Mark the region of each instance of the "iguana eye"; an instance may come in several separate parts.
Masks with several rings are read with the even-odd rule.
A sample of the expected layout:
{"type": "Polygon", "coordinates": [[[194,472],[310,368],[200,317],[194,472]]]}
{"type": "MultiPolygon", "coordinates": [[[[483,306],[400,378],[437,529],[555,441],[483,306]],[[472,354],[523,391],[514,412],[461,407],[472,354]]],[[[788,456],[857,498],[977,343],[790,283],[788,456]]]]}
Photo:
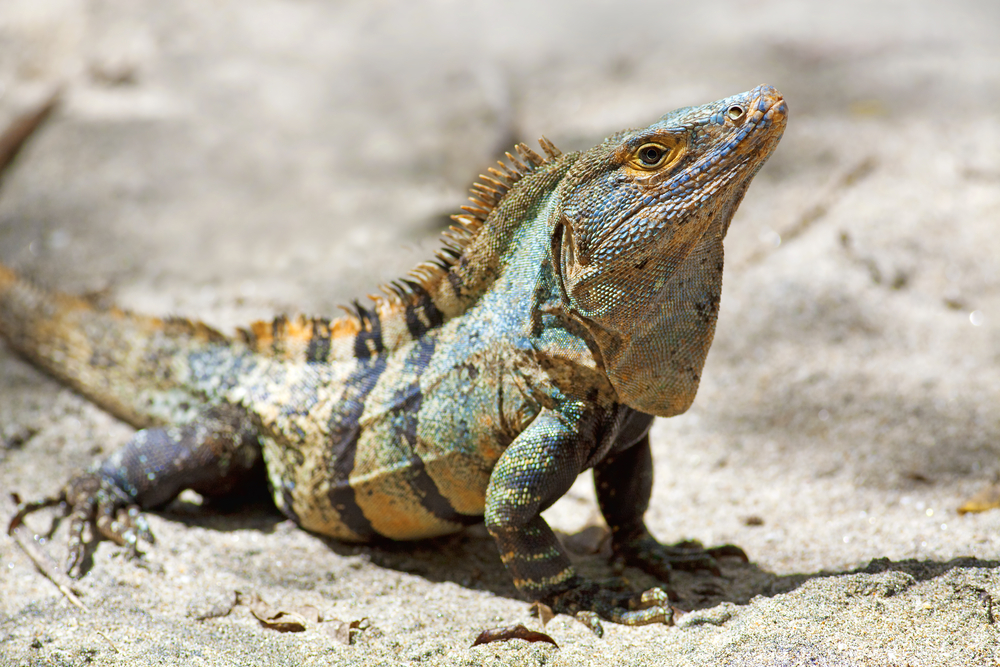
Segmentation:
{"type": "Polygon", "coordinates": [[[729,118],[733,121],[738,121],[744,117],[745,111],[743,107],[739,105],[733,105],[728,109],[727,114],[729,118]]]}
{"type": "MultiPolygon", "coordinates": [[[[686,145],[683,137],[663,133],[656,136],[650,136],[637,148],[627,148],[628,152],[622,154],[621,158],[631,169],[643,172],[656,172],[642,178],[658,178],[665,175],[671,166],[676,163],[685,152],[686,145]]],[[[634,173],[630,178],[635,177],[634,173]]]]}
{"type": "Polygon", "coordinates": [[[636,157],[641,166],[645,168],[654,168],[660,166],[663,162],[668,153],[667,148],[659,144],[650,143],[642,146],[636,151],[636,157]]]}

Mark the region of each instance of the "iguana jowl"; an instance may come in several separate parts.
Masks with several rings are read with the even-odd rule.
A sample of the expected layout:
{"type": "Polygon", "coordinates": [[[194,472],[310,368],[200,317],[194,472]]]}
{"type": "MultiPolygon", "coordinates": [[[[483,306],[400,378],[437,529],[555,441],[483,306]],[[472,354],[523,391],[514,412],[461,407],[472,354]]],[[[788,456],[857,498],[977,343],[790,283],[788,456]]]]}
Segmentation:
{"type": "MultiPolygon", "coordinates": [[[[140,429],[125,446],[91,470],[71,480],[60,495],[73,508],[68,569],[80,576],[86,527],[131,548],[151,536],[138,510],[161,506],[187,487],[212,496],[229,492],[264,466],[277,507],[304,528],[350,542],[382,537],[406,540],[445,534],[484,519],[520,592],[562,611],[591,610],[615,622],[646,623],[666,618],[665,597],[607,591],[579,577],[540,513],[568,490],[578,474],[593,467],[599,502],[618,557],[665,579],[672,564],[711,565],[711,553],[667,548],[650,536],[643,521],[653,483],[648,431],[654,417],[682,414],[692,404],[715,328],[722,280],[724,235],[750,181],[775,148],[786,125],[787,107],[777,90],[763,86],[711,104],[672,111],[647,128],[620,132],[586,152],[562,154],[543,138],[544,159],[521,144],[511,162],[483,176],[436,258],[387,288],[386,296],[342,319],[277,317],[227,337],[202,324],[102,309],[70,296],[41,292],[0,265],[0,332],[14,350],[140,429]]],[[[13,524],[46,501],[21,506],[13,524]]]]}

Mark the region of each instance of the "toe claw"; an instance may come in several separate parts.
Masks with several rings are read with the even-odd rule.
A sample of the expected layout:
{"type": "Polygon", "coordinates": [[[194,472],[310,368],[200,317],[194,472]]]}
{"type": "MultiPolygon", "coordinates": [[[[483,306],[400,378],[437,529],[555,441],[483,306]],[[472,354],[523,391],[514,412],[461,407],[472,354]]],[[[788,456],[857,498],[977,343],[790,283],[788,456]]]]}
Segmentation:
{"type": "Polygon", "coordinates": [[[599,638],[603,638],[604,632],[603,626],[600,621],[600,617],[595,613],[591,611],[581,611],[574,615],[577,620],[588,628],[595,635],[599,638]]]}
{"type": "MultiPolygon", "coordinates": [[[[107,539],[127,548],[133,555],[141,555],[138,549],[138,542],[143,539],[151,544],[154,540],[148,524],[130,495],[120,488],[111,480],[102,476],[99,472],[87,472],[72,479],[57,496],[30,503],[19,503],[17,511],[10,521],[8,530],[12,531],[23,522],[24,517],[40,509],[58,504],[63,507],[62,516],[70,516],[65,567],[70,577],[78,579],[86,573],[90,553],[98,540],[107,539]]],[[[58,520],[54,520],[53,531],[58,520]]]]}
{"type": "Polygon", "coordinates": [[[151,530],[145,517],[138,506],[132,505],[129,509],[130,514],[134,513],[134,525],[137,531],[139,538],[150,544],[155,544],[155,537],[151,530]]]}
{"type": "Polygon", "coordinates": [[[669,595],[663,588],[652,588],[642,593],[639,599],[638,609],[647,609],[653,607],[667,607],[669,604],[669,595]]]}
{"type": "Polygon", "coordinates": [[[616,623],[628,625],[672,624],[673,613],[669,605],[668,594],[661,588],[650,589],[640,594],[612,590],[578,578],[572,587],[549,598],[547,602],[554,610],[574,615],[600,637],[603,631],[597,617],[616,623]]]}

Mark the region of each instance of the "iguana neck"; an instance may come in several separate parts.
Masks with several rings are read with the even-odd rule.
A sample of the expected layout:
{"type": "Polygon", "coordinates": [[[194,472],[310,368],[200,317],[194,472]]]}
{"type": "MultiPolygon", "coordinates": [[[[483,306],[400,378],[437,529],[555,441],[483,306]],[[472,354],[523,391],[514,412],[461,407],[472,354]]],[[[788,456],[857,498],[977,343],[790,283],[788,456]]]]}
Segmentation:
{"type": "Polygon", "coordinates": [[[464,313],[471,307],[509,271],[525,261],[540,265],[548,259],[541,254],[548,243],[538,243],[540,234],[550,223],[549,219],[552,200],[557,195],[558,185],[580,154],[565,154],[537,168],[513,185],[492,211],[478,235],[473,239],[448,273],[439,283],[434,293],[435,300],[449,318],[464,313]],[[526,235],[533,249],[526,258],[521,252],[526,235]]]}

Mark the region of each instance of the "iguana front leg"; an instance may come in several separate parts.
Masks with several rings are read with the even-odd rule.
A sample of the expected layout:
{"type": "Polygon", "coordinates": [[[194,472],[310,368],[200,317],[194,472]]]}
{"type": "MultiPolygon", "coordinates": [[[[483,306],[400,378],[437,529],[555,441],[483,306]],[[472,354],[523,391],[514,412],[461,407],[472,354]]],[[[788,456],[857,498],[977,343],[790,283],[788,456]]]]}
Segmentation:
{"type": "Polygon", "coordinates": [[[8,529],[13,530],[26,515],[42,507],[60,504],[71,519],[68,544],[67,569],[71,576],[78,578],[84,574],[87,554],[101,537],[109,539],[137,553],[139,539],[153,543],[153,536],[139,510],[163,506],[188,487],[208,496],[224,495],[231,492],[249,478],[261,459],[260,449],[253,424],[243,411],[233,406],[221,406],[208,411],[185,425],[139,430],[124,446],[94,468],[71,479],[57,496],[42,501],[21,504],[8,529]]]}
{"type": "Polygon", "coordinates": [[[608,620],[622,624],[637,625],[666,622],[670,617],[670,610],[664,607],[667,598],[658,591],[641,594],[608,590],[577,576],[567,555],[540,513],[566,492],[581,471],[591,443],[595,442],[594,420],[583,416],[562,414],[546,409],[517,437],[500,458],[491,475],[486,498],[485,525],[497,543],[502,559],[519,591],[530,599],[544,602],[559,612],[574,614],[581,611],[591,611],[608,620]]]}
{"type": "Polygon", "coordinates": [[[728,545],[707,549],[702,548],[700,544],[691,542],[670,546],[661,544],[649,532],[642,518],[648,507],[653,483],[653,468],[648,433],[634,445],[624,450],[609,455],[594,468],[594,477],[599,506],[612,533],[612,547],[617,565],[632,565],[666,582],[670,571],[675,569],[688,570],[702,569],[720,574],[716,558],[732,556],[747,561],[747,556],[739,547],[728,545]]]}

